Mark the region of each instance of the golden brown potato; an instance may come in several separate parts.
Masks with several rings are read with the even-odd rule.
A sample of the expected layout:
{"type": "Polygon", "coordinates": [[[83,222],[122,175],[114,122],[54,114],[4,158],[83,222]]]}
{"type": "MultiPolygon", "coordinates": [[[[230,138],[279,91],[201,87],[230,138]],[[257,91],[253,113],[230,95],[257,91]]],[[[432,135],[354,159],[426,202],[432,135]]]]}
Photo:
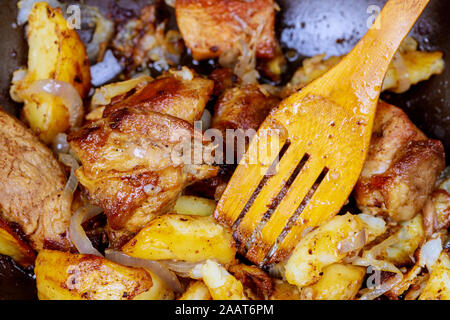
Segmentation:
{"type": "Polygon", "coordinates": [[[216,205],[216,201],[200,197],[184,195],[179,198],[175,204],[173,211],[174,213],[188,215],[211,216],[215,209],[216,205]]]}
{"type": "Polygon", "coordinates": [[[122,248],[123,252],[133,257],[154,260],[163,260],[167,259],[180,260],[191,262],[200,262],[209,259],[215,259],[223,264],[230,264],[234,262],[236,251],[235,245],[230,231],[215,222],[214,218],[210,217],[192,216],[173,214],[166,214],[153,220],[122,248]]]}
{"type": "Polygon", "coordinates": [[[444,169],[445,163],[444,147],[440,141],[429,139],[415,126],[401,109],[381,101],[378,105],[375,117],[372,137],[367,157],[360,177],[355,188],[354,194],[358,208],[365,212],[389,216],[396,221],[405,221],[414,217],[422,208],[433,189],[438,175],[444,169]]]}
{"type": "Polygon", "coordinates": [[[450,256],[448,251],[444,250],[441,254],[437,261],[434,265],[428,281],[422,293],[419,298],[419,300],[450,300],[450,256]]]}
{"type": "Polygon", "coordinates": [[[58,251],[42,250],[37,256],[35,269],[36,281],[39,299],[44,300],[118,300],[147,299],[154,293],[151,291],[153,284],[152,277],[148,272],[143,269],[127,267],[114,263],[98,256],[74,254],[58,251]]]}
{"type": "Polygon", "coordinates": [[[344,258],[349,252],[344,252],[339,248],[342,240],[357,237],[364,227],[364,223],[356,215],[348,214],[335,216],[327,222],[321,225],[316,229],[305,235],[300,241],[287,261],[285,267],[285,271],[286,280],[291,284],[303,287],[314,283],[320,279],[322,270],[329,265],[338,262],[344,258]]]}
{"type": "Polygon", "coordinates": [[[63,17],[60,9],[54,9],[44,2],[39,2],[34,5],[28,20],[28,43],[29,47],[28,60],[28,69],[25,76],[16,74],[11,91],[12,98],[19,102],[25,102],[23,113],[25,119],[33,130],[37,133],[44,142],[50,143],[56,134],[67,130],[70,125],[70,117],[67,103],[57,96],[44,92],[26,93],[33,81],[51,79],[65,82],[73,86],[82,99],[86,97],[91,85],[89,62],[85,48],[76,31],[71,28],[63,17]]]}
{"type": "Polygon", "coordinates": [[[67,234],[72,212],[71,210],[72,196],[64,192],[66,177],[64,171],[52,152],[27,128],[19,121],[0,109],[0,199],[1,217],[9,223],[14,223],[19,226],[30,241],[30,245],[37,251],[45,247],[66,250],[71,247],[67,234]]]}
{"type": "Polygon", "coordinates": [[[183,294],[178,300],[211,300],[212,298],[209,291],[207,286],[201,281],[193,281],[195,282],[191,282],[186,290],[183,294]]]}
{"type": "MultiPolygon", "coordinates": [[[[413,85],[428,79],[433,75],[442,74],[444,67],[443,53],[438,51],[434,52],[423,52],[417,50],[417,43],[412,37],[407,37],[402,44],[398,52],[389,66],[383,85],[382,91],[387,90],[398,93],[402,93],[406,91],[413,85]]],[[[343,56],[335,56],[325,59],[326,54],[320,54],[303,61],[303,65],[297,70],[290,81],[283,90],[282,96],[286,97],[306,86],[309,83],[319,77],[340,62],[343,56]]]]}
{"type": "Polygon", "coordinates": [[[269,298],[269,300],[300,300],[300,292],[297,286],[289,284],[288,282],[278,279],[273,280],[274,286],[274,290],[269,298]]]}
{"type": "Polygon", "coordinates": [[[337,264],[332,264],[323,269],[323,274],[318,282],[310,286],[302,288],[301,293],[301,300],[350,300],[354,299],[362,284],[366,272],[366,268],[351,265],[337,264]]]}
{"type": "Polygon", "coordinates": [[[382,260],[388,261],[399,267],[413,263],[413,259],[414,253],[419,246],[425,239],[424,230],[422,224],[422,217],[420,214],[414,218],[406,222],[402,222],[399,230],[386,239],[386,243],[393,243],[390,245],[385,247],[379,252],[375,258],[382,260]]]}
{"type": "Polygon", "coordinates": [[[21,238],[1,217],[0,220],[0,254],[9,256],[22,266],[26,268],[34,264],[35,258],[35,254],[32,248],[28,244],[28,243],[21,238]]]}
{"type": "Polygon", "coordinates": [[[205,284],[208,288],[213,299],[216,300],[248,300],[244,293],[244,288],[242,283],[234,277],[222,266],[216,262],[211,260],[207,260],[201,267],[201,272],[203,280],[205,284]]]}
{"type": "Polygon", "coordinates": [[[238,45],[240,40],[249,43],[256,42],[256,56],[263,58],[273,58],[276,52],[277,42],[275,35],[275,5],[273,0],[255,0],[251,1],[231,0],[175,0],[175,11],[178,25],[182,36],[187,46],[191,49],[194,59],[199,60],[219,57],[222,53],[230,51],[238,45]]]}

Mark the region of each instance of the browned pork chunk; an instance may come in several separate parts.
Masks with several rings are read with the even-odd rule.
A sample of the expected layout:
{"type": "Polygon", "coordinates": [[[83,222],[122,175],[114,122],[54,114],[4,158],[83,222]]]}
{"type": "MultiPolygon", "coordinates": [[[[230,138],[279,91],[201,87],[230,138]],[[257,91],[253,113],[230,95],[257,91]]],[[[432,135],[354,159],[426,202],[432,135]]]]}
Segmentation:
{"type": "MultiPolygon", "coordinates": [[[[227,157],[232,160],[232,164],[227,162],[226,150],[226,145],[235,143],[234,151],[237,152],[238,150],[245,151],[244,148],[239,149],[235,142],[228,140],[236,138],[232,135],[227,136],[226,129],[237,130],[252,130],[256,131],[272,109],[276,107],[280,101],[279,98],[271,94],[260,85],[249,84],[236,87],[227,88],[219,98],[215,106],[215,110],[212,121],[212,129],[217,129],[222,133],[224,140],[223,148],[217,148],[224,152],[223,162],[217,176],[211,179],[204,180],[192,186],[188,192],[197,193],[210,198],[219,198],[232,174],[237,161],[237,154],[227,157]]],[[[220,88],[230,86],[230,83],[226,84],[227,81],[218,81],[216,81],[220,88]]]]}
{"type": "Polygon", "coordinates": [[[237,0],[175,0],[175,10],[178,26],[187,47],[191,49],[194,59],[199,60],[218,57],[225,52],[236,49],[240,41],[256,43],[256,57],[261,58],[272,58],[276,55],[277,43],[274,29],[275,19],[275,4],[273,0],[255,0],[251,1],[237,0]]]}
{"type": "Polygon", "coordinates": [[[45,247],[56,248],[63,250],[71,247],[67,236],[67,232],[71,216],[71,196],[67,197],[64,191],[66,180],[65,173],[51,151],[39,141],[35,135],[20,122],[0,109],[0,208],[1,218],[20,227],[30,242],[33,249],[40,250],[45,247]]]}
{"type": "MultiPolygon", "coordinates": [[[[104,209],[107,216],[113,246],[118,246],[143,227],[157,215],[165,213],[171,209],[184,188],[188,185],[202,179],[214,177],[218,169],[205,163],[203,157],[198,161],[193,154],[191,161],[183,156],[187,153],[193,153],[194,137],[193,121],[200,118],[213,86],[212,81],[195,77],[189,69],[183,69],[185,80],[173,76],[163,77],[152,82],[122,101],[106,107],[102,118],[91,123],[69,136],[69,142],[83,165],[76,173],[80,182],[86,189],[92,202],[104,209]]],[[[203,141],[196,138],[201,146],[203,141]]]]}
{"type": "Polygon", "coordinates": [[[362,210],[377,214],[387,215],[396,221],[403,221],[408,220],[415,216],[423,207],[427,198],[431,192],[438,176],[445,166],[445,158],[443,146],[440,141],[429,139],[413,124],[402,110],[384,102],[380,102],[377,109],[369,152],[362,172],[354,193],[358,207],[362,210]]]}

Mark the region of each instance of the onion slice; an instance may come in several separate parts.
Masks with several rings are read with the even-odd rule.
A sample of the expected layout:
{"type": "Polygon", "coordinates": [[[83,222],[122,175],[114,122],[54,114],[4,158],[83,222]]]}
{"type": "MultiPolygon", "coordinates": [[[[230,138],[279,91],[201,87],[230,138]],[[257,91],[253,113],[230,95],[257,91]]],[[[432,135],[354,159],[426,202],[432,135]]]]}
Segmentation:
{"type": "Polygon", "coordinates": [[[337,246],[337,249],[339,253],[343,254],[354,251],[358,250],[364,247],[366,240],[365,229],[362,229],[362,230],[347,238],[339,242],[337,246]]]}
{"type": "Polygon", "coordinates": [[[90,254],[98,256],[103,257],[103,256],[98,250],[94,248],[91,242],[87,236],[82,226],[82,223],[101,213],[102,209],[98,207],[92,205],[88,205],[81,208],[76,211],[71,218],[69,232],[70,239],[77,249],[81,254],[90,254]]]}
{"type": "Polygon", "coordinates": [[[200,279],[202,278],[200,269],[204,262],[191,262],[171,260],[160,260],[162,261],[158,261],[165,266],[170,270],[178,274],[183,277],[191,278],[196,279],[200,279]]]}
{"type": "Polygon", "coordinates": [[[137,267],[147,269],[154,273],[164,281],[168,285],[170,289],[178,293],[183,292],[183,288],[176,275],[171,272],[162,264],[157,261],[144,259],[135,258],[128,255],[122,252],[113,250],[106,250],[105,255],[107,259],[122,265],[133,267],[137,267]]]}
{"type": "Polygon", "coordinates": [[[402,275],[397,273],[386,281],[384,282],[378,287],[372,290],[369,289],[369,290],[362,295],[359,299],[360,300],[373,300],[379,297],[385,293],[389,291],[402,280],[403,276],[402,275]]]}
{"type": "Polygon", "coordinates": [[[38,94],[42,92],[45,92],[60,98],[61,99],[69,114],[69,123],[71,127],[77,127],[81,124],[83,117],[83,102],[78,92],[70,83],[63,81],[51,79],[45,80],[37,80],[31,83],[29,87],[25,89],[23,95],[26,97],[30,97],[34,94],[38,94]]]}

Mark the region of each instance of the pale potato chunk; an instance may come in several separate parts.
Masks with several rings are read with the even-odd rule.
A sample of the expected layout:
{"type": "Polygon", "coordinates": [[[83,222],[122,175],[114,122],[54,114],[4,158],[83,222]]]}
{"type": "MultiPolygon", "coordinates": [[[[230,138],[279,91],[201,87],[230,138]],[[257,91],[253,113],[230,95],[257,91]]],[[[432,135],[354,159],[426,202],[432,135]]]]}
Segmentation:
{"type": "Polygon", "coordinates": [[[148,299],[155,295],[151,290],[153,286],[152,276],[148,272],[143,269],[128,267],[123,266],[97,256],[89,255],[73,254],[65,252],[46,250],[41,250],[37,256],[35,269],[36,281],[39,299],[44,300],[117,300],[148,299]]]}
{"type": "Polygon", "coordinates": [[[177,199],[177,201],[174,207],[173,212],[179,214],[191,215],[206,216],[211,216],[214,211],[217,203],[213,200],[205,198],[193,196],[188,196],[184,195],[177,199]]]}
{"type": "Polygon", "coordinates": [[[247,299],[244,293],[244,289],[243,284],[229,273],[224,267],[217,263],[209,259],[205,264],[202,265],[201,272],[203,280],[209,290],[211,295],[214,300],[247,300],[247,299]]]}
{"type": "Polygon", "coordinates": [[[23,114],[26,121],[45,143],[50,143],[57,133],[64,132],[70,127],[69,106],[59,97],[42,91],[31,93],[26,91],[34,81],[51,79],[67,83],[75,89],[82,99],[86,97],[91,85],[90,68],[87,54],[83,43],[74,29],[69,26],[62,14],[60,9],[54,9],[44,2],[39,2],[34,5],[29,17],[27,38],[29,47],[28,60],[28,71],[20,70],[15,73],[10,93],[12,98],[19,102],[24,102],[23,114]]]}
{"type": "Polygon", "coordinates": [[[236,251],[235,244],[230,231],[220,225],[211,217],[192,216],[175,214],[168,214],[159,217],[153,220],[122,248],[123,252],[133,257],[154,260],[163,260],[167,259],[188,261],[189,262],[200,262],[209,259],[215,259],[223,264],[229,264],[234,262],[236,251]]]}
{"type": "Polygon", "coordinates": [[[422,293],[419,298],[419,300],[450,300],[450,259],[448,251],[443,251],[434,266],[429,279],[422,293]]]}
{"type": "Polygon", "coordinates": [[[350,238],[363,230],[364,225],[360,218],[354,215],[348,213],[344,215],[336,216],[313,231],[309,233],[299,242],[290,258],[288,260],[285,268],[286,272],[285,275],[288,282],[295,285],[302,287],[312,284],[320,279],[323,268],[328,265],[341,261],[348,253],[339,251],[339,244],[342,240],[350,238]]]}
{"type": "Polygon", "coordinates": [[[332,264],[323,269],[323,275],[318,282],[310,286],[302,288],[301,293],[301,299],[308,300],[350,300],[354,299],[362,284],[366,272],[365,268],[351,265],[337,264],[332,264]]]}
{"type": "Polygon", "coordinates": [[[181,297],[180,296],[179,300],[211,300],[212,298],[208,288],[202,281],[197,281],[190,283],[188,287],[181,297]]]}
{"type": "MultiPolygon", "coordinates": [[[[375,258],[388,261],[397,266],[402,266],[411,262],[415,251],[424,240],[425,236],[424,230],[422,224],[422,215],[419,214],[414,218],[405,222],[401,223],[401,228],[396,232],[384,241],[392,244],[387,246],[383,249],[380,252],[375,258]]],[[[381,242],[380,246],[384,246],[381,242]]]]}

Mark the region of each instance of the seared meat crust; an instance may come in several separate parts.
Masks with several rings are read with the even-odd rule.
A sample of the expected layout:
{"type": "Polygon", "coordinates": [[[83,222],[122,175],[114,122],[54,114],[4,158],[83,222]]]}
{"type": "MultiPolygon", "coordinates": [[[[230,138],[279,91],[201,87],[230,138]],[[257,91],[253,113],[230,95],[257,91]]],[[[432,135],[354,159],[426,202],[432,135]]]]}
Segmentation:
{"type": "Polygon", "coordinates": [[[355,197],[359,208],[373,213],[389,215],[393,219],[397,221],[403,221],[411,219],[421,210],[432,190],[439,174],[445,166],[445,158],[443,146],[440,141],[429,139],[416,127],[411,122],[402,110],[384,102],[380,102],[377,109],[370,148],[361,176],[355,188],[355,197]]]}
{"type": "Polygon", "coordinates": [[[71,216],[71,199],[63,195],[66,179],[64,171],[50,150],[40,142],[34,134],[15,118],[0,110],[0,206],[2,214],[2,218],[9,222],[19,225],[35,250],[40,250],[48,244],[62,250],[68,250],[71,246],[67,236],[67,232],[71,216]]]}
{"type": "MultiPolygon", "coordinates": [[[[194,139],[201,146],[205,142],[194,133],[193,122],[201,117],[206,104],[213,89],[213,82],[196,76],[186,67],[179,71],[173,71],[130,94],[121,101],[116,101],[104,108],[102,118],[87,125],[70,135],[68,139],[74,151],[81,160],[82,166],[76,173],[80,182],[86,189],[92,202],[104,209],[110,230],[110,240],[117,246],[138,231],[157,215],[166,213],[170,210],[185,187],[199,180],[212,177],[217,174],[217,168],[206,164],[203,160],[195,162],[195,154],[191,162],[184,161],[184,151],[193,155],[194,139]]],[[[212,148],[210,144],[205,148],[212,148]]]]}
{"type": "Polygon", "coordinates": [[[175,163],[173,157],[177,144],[181,143],[183,138],[193,136],[193,128],[189,123],[181,119],[155,112],[130,107],[117,110],[111,113],[106,112],[107,116],[100,120],[90,124],[69,137],[70,144],[80,159],[83,165],[76,173],[82,185],[88,190],[91,200],[105,210],[110,226],[114,229],[125,228],[132,232],[136,232],[153,218],[152,214],[163,213],[170,209],[185,186],[197,180],[210,177],[216,174],[216,168],[205,165],[186,165],[175,163]],[[130,219],[136,210],[146,203],[151,205],[146,206],[145,214],[138,214],[141,219],[130,219]]]}
{"type": "Polygon", "coordinates": [[[194,59],[200,60],[219,57],[223,53],[236,48],[240,40],[250,43],[253,38],[257,40],[256,56],[260,58],[272,58],[276,55],[277,42],[275,34],[275,5],[273,0],[255,0],[251,1],[235,0],[175,0],[175,11],[178,25],[183,38],[187,46],[191,49],[194,59]]]}

